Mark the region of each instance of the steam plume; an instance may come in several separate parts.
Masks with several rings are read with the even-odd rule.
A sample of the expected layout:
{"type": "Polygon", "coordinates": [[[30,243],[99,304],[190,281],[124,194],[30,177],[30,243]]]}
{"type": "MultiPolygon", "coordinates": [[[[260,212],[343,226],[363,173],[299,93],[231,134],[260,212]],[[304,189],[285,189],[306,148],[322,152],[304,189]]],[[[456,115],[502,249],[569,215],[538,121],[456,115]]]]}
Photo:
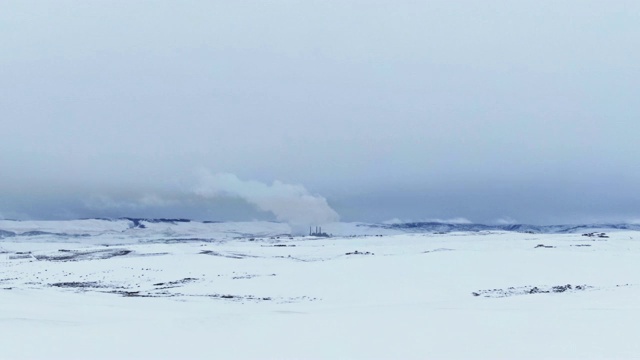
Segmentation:
{"type": "Polygon", "coordinates": [[[312,195],[303,186],[284,183],[276,180],[270,185],[256,181],[246,181],[239,179],[236,175],[228,173],[213,174],[203,171],[200,182],[194,193],[207,198],[215,198],[221,196],[231,196],[240,198],[253,205],[260,210],[270,212],[275,215],[278,221],[287,222],[292,228],[292,232],[306,232],[309,225],[318,225],[338,221],[339,215],[328,204],[325,198],[318,195],[312,195]]]}

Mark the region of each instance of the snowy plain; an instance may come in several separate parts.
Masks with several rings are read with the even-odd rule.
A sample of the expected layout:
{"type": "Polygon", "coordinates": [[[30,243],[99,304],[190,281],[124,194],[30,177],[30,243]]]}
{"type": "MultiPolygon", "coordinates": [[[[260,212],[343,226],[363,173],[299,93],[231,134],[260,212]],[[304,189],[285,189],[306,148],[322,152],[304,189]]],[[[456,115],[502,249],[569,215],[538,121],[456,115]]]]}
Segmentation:
{"type": "Polygon", "coordinates": [[[5,359],[369,359],[493,359],[640,358],[640,231],[606,230],[606,236],[585,236],[580,232],[560,234],[538,234],[502,231],[426,233],[356,224],[336,223],[322,227],[334,237],[292,236],[287,224],[267,222],[215,223],[169,221],[95,220],[67,221],[0,221],[0,358],[5,359]]]}

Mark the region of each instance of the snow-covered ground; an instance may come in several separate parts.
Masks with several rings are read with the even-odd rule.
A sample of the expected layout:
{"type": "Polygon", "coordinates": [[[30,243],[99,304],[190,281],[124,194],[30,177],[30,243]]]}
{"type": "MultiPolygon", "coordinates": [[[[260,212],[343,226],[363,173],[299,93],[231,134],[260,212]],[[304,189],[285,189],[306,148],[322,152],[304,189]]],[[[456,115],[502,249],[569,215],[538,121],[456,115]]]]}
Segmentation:
{"type": "Polygon", "coordinates": [[[1,359],[41,358],[46,359],[187,359],[236,358],[242,359],[379,358],[539,359],[544,358],[640,358],[640,232],[626,231],[607,232],[608,237],[487,231],[439,234],[407,233],[398,230],[368,227],[363,224],[331,224],[322,228],[336,237],[288,237],[288,225],[268,222],[221,223],[82,220],[71,222],[28,222],[0,221],[0,345],[1,359]]]}

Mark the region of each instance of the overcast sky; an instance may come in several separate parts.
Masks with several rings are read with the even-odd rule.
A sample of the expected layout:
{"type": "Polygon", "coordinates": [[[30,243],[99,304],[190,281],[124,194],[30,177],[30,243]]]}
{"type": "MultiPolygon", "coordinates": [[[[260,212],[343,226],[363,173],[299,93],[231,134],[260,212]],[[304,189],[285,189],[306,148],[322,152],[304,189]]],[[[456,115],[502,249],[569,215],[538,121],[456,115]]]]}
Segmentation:
{"type": "Polygon", "coordinates": [[[495,1],[356,1],[352,0],[252,1],[47,1],[3,0],[0,5],[0,216],[7,218],[57,219],[100,216],[185,217],[212,220],[277,219],[279,214],[252,197],[264,190],[272,200],[281,192],[333,208],[343,221],[415,220],[465,218],[475,222],[563,223],[589,221],[631,221],[640,219],[640,4],[637,0],[495,1]],[[203,190],[203,183],[234,187],[203,190]]]}

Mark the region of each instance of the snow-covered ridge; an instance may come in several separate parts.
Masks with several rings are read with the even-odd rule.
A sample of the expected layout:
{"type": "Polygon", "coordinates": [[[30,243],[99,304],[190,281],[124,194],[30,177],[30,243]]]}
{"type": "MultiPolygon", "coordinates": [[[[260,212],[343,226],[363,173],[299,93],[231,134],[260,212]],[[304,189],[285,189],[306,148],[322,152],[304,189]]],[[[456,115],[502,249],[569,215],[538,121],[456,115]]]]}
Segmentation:
{"type": "Polygon", "coordinates": [[[261,221],[251,222],[201,222],[184,219],[151,219],[123,218],[121,219],[90,219],[59,221],[28,221],[0,220],[0,238],[18,238],[26,240],[36,239],[40,241],[58,241],[63,240],[77,242],[96,242],[107,241],[111,243],[128,243],[149,240],[172,239],[226,240],[237,238],[246,238],[254,236],[275,236],[291,233],[288,224],[261,221]]]}
{"type": "MultiPolygon", "coordinates": [[[[118,219],[89,219],[54,221],[34,221],[0,220],[0,238],[25,237],[50,237],[76,239],[80,241],[107,236],[112,237],[120,235],[130,238],[206,238],[225,239],[292,235],[291,227],[285,223],[263,221],[235,222],[194,221],[187,219],[165,219],[122,218],[118,219]]],[[[421,222],[390,224],[352,223],[339,222],[323,225],[323,231],[336,236],[393,235],[407,233],[438,233],[461,232],[501,231],[544,234],[555,234],[576,233],[592,231],[601,231],[623,230],[640,231],[640,224],[531,225],[518,224],[512,225],[455,224],[432,222],[421,222]]]]}
{"type": "Polygon", "coordinates": [[[640,231],[640,224],[579,224],[557,225],[536,225],[518,224],[496,225],[474,224],[454,224],[434,222],[412,222],[410,223],[388,224],[377,225],[373,224],[369,226],[390,229],[400,230],[408,232],[468,232],[491,231],[509,231],[530,233],[551,234],[557,234],[574,233],[586,231],[609,230],[627,230],[640,231]]]}

